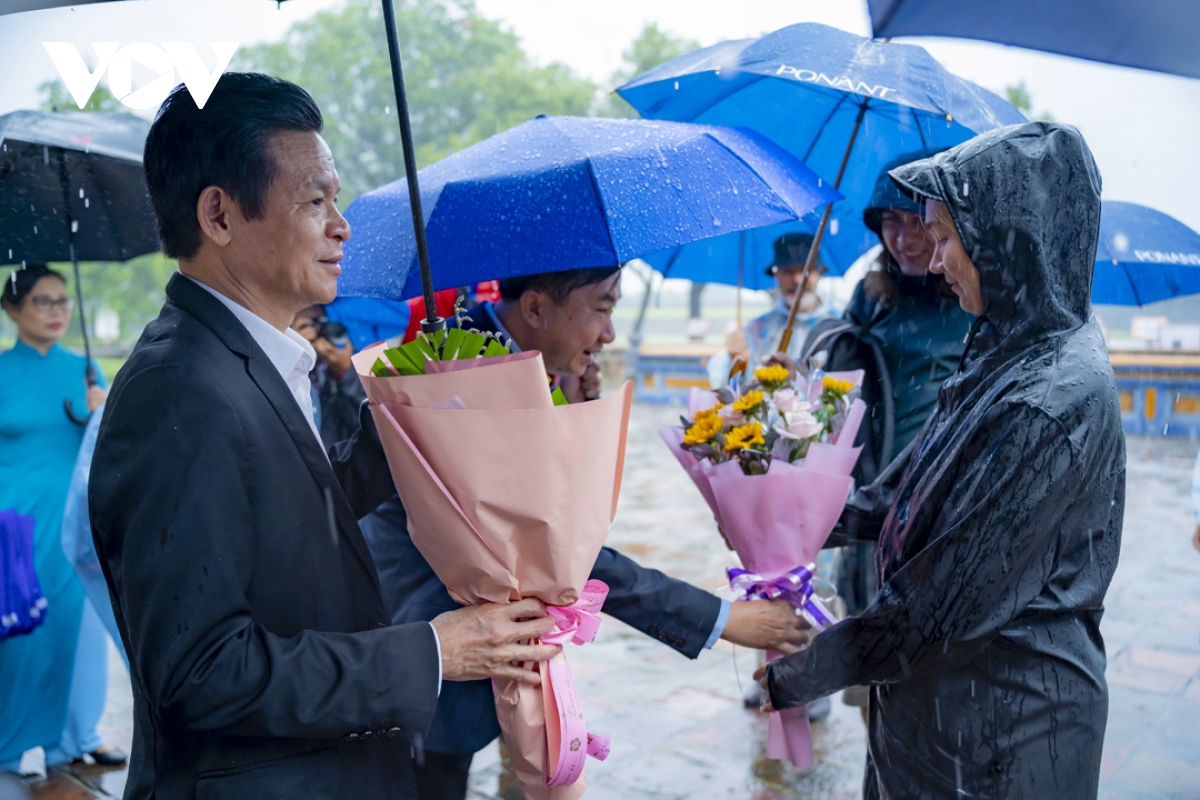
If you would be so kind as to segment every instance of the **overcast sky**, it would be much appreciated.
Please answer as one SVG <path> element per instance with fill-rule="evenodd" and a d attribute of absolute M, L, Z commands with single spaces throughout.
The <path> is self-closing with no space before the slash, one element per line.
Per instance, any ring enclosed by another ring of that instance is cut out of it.
<path fill-rule="evenodd" d="M 1200 231 L 1200 81 L 959 40 L 916 39 L 948 68 L 995 91 L 1022 80 L 1032 94 L 1036 112 L 1049 111 L 1058 120 L 1078 125 L 1091 145 L 1103 176 L 1105 198 L 1142 203 L 1163 210 Z M 621 53 L 647 21 L 706 45 L 725 39 L 757 36 L 795 22 L 818 21 L 864 35 L 870 34 L 863 0 L 500 0 L 476 0 L 482 14 L 505 22 L 523 41 L 525 49 L 539 63 L 559 61 L 608 88 L 608 78 L 621 64 Z M 339 5 L 342 0 L 289 0 L 279 8 L 270 0 L 135 0 L 0 16 L 0 114 L 37 104 L 37 85 L 57 75 L 41 41 L 71 41 L 91 60 L 91 41 L 182 41 L 194 43 L 211 67 L 210 41 L 238 41 L 244 44 L 279 38 L 290 24 L 321 9 Z"/>

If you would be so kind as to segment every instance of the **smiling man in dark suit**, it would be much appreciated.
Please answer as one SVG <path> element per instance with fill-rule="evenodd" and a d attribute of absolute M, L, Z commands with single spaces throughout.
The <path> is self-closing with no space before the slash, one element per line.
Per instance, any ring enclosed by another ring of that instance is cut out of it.
<path fill-rule="evenodd" d="M 130 657 L 135 709 L 134 746 L 125 798 L 279 798 L 401 798 L 415 795 L 409 745 L 429 727 L 442 682 L 508 676 L 536 682 L 536 675 L 512 663 L 550 658 L 559 648 L 526 644 L 554 626 L 536 600 L 471 607 L 412 624 L 392 626 L 356 517 L 372 509 L 369 487 L 387 465 L 371 437 L 356 437 L 328 456 L 314 426 L 308 374 L 316 359 L 309 343 L 287 327 L 300 308 L 333 300 L 348 225 L 335 206 L 339 182 L 331 153 L 319 134 L 323 120 L 311 97 L 297 86 L 262 75 L 224 74 L 202 112 L 182 86 L 166 99 L 145 144 L 145 170 L 165 253 L 181 265 L 167 287 L 168 300 L 113 384 L 93 461 L 90 495 L 92 524 L 122 638 Z"/>

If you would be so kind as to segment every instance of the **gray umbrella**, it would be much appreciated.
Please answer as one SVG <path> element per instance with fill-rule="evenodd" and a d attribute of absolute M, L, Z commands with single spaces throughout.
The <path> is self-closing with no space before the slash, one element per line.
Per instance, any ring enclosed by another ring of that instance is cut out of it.
<path fill-rule="evenodd" d="M 94 383 L 79 274 L 79 260 L 125 260 L 159 249 L 154 218 L 142 170 L 142 152 L 150 124 L 132 114 L 28 111 L 18 111 L 0 117 L 0 264 L 69 261 L 73 263 L 81 326 L 88 360 L 87 377 L 90 386 Z"/>

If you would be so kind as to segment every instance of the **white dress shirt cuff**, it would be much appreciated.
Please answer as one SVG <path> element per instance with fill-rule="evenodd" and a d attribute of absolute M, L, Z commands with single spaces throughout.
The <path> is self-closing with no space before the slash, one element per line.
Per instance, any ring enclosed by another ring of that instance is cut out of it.
<path fill-rule="evenodd" d="M 708 639 L 704 645 L 704 649 L 711 649 L 722 635 L 727 625 L 731 609 L 731 602 L 723 599 L 720 612 Z"/>
<path fill-rule="evenodd" d="M 442 658 L 440 650 L 440 639 L 435 627 L 430 623 L 431 630 L 432 630 L 435 643 L 435 651 L 437 655 L 438 663 L 438 676 L 437 693 L 439 697 L 442 686 Z"/>

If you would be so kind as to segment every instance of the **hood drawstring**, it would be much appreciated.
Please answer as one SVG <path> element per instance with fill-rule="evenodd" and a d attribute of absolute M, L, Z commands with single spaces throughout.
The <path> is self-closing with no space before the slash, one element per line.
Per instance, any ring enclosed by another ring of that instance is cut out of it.
<path fill-rule="evenodd" d="M 963 352 L 956 370 L 956 374 L 961 373 L 965 366 L 971 346 L 974 340 L 981 329 L 983 324 L 986 320 L 986 316 L 979 316 L 973 321 L 966 338 Z"/>

